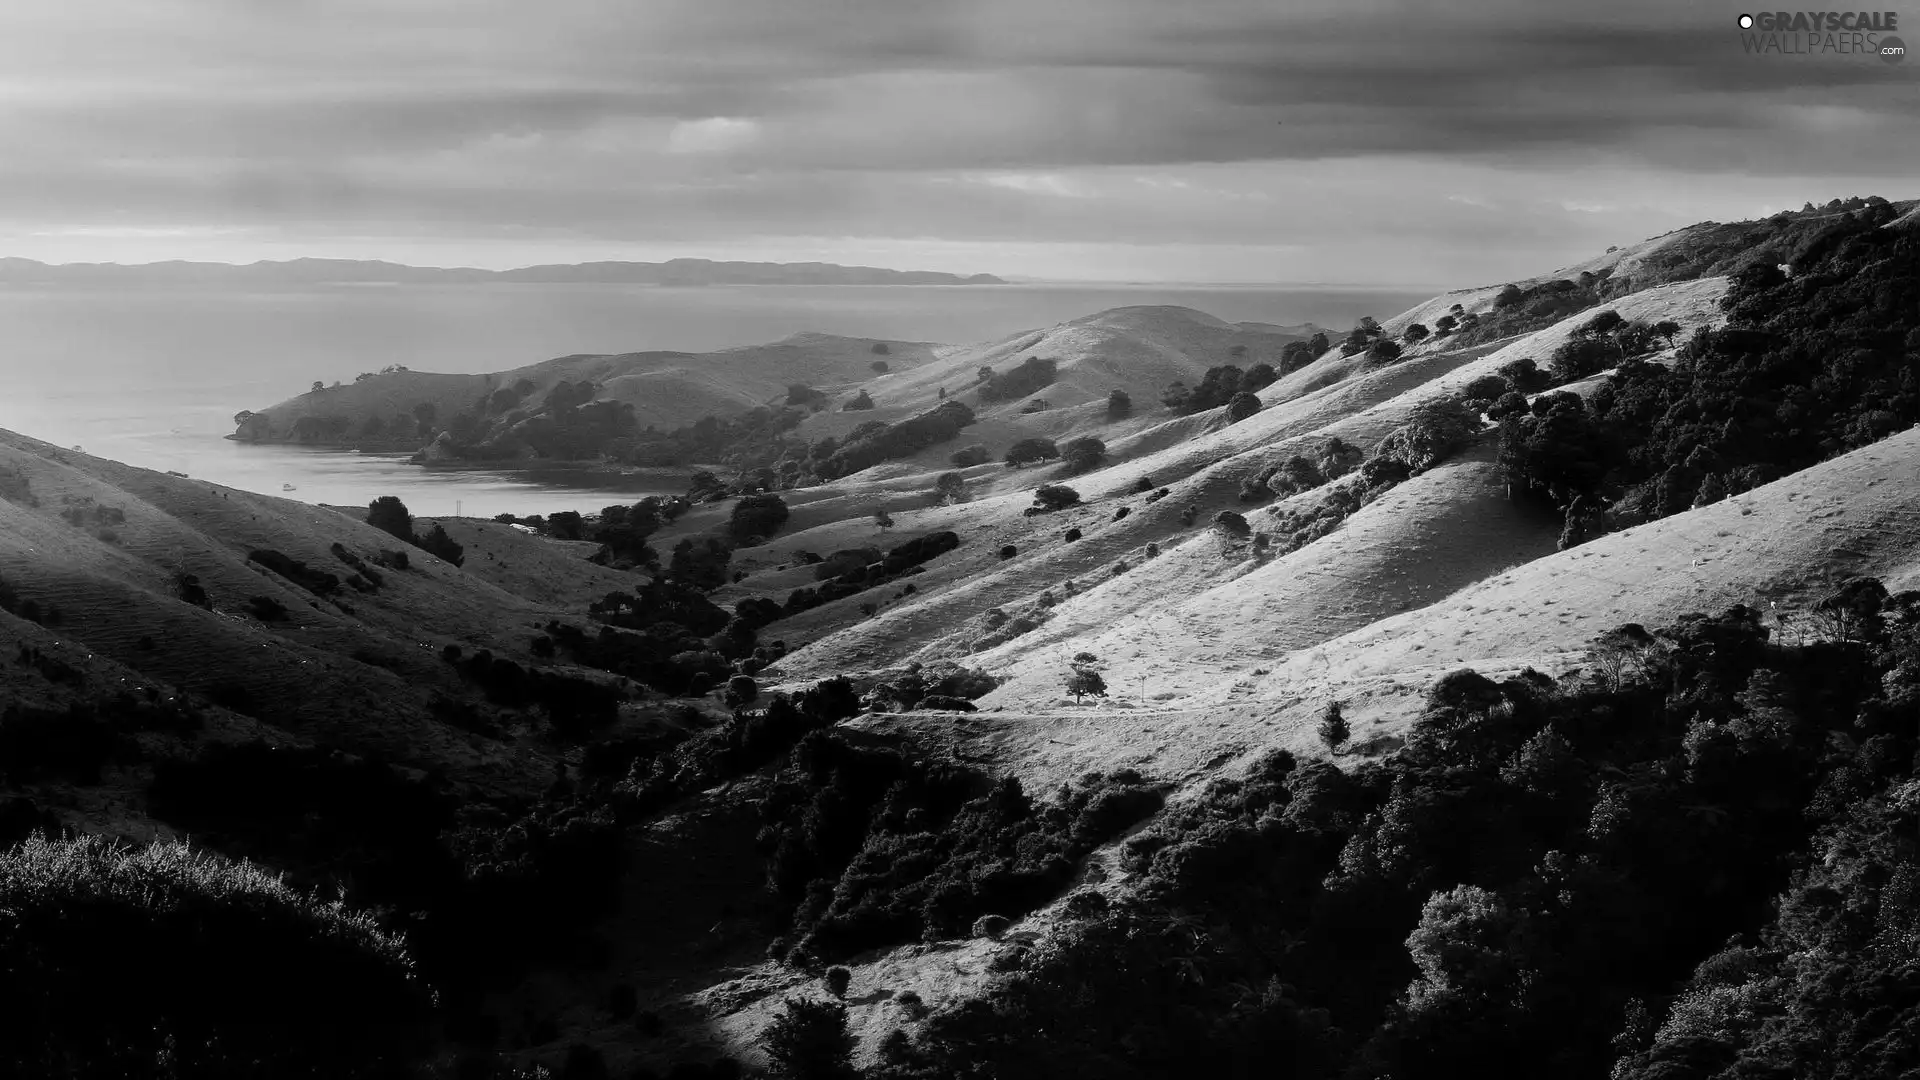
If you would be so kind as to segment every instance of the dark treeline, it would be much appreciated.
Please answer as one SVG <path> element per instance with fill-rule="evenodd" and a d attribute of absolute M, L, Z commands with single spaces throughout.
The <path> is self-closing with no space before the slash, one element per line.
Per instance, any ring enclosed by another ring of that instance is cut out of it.
<path fill-rule="evenodd" d="M 1722 302 L 1730 321 L 1721 331 L 1701 330 L 1686 342 L 1672 368 L 1628 358 L 1586 399 L 1566 392 L 1535 399 L 1525 411 L 1502 410 L 1502 459 L 1517 493 L 1540 497 L 1567 513 L 1567 544 L 1727 498 L 1920 423 L 1920 241 L 1911 230 L 1879 229 L 1865 213 L 1833 220 L 1803 247 L 1790 277 L 1770 263 L 1758 263 L 1735 275 Z"/>

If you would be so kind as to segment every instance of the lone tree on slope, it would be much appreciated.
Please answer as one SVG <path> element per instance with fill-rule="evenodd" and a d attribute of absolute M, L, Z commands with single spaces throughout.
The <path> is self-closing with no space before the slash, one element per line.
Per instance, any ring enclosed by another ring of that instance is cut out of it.
<path fill-rule="evenodd" d="M 1072 661 L 1065 682 L 1065 690 L 1074 697 L 1076 705 L 1084 696 L 1107 697 L 1107 688 L 1103 678 L 1093 665 L 1097 663 L 1097 659 L 1090 653 L 1079 653 Z"/>
<path fill-rule="evenodd" d="M 1337 752 L 1347 743 L 1351 735 L 1350 725 L 1344 716 L 1338 701 L 1328 703 L 1317 729 L 1318 736 L 1330 751 Z"/>

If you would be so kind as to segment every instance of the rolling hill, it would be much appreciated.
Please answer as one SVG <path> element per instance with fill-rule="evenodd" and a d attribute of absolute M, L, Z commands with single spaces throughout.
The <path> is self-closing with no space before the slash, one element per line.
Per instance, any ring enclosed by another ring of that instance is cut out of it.
<path fill-rule="evenodd" d="M 1125 838 L 1245 796 L 1277 758 L 1335 794 L 1404 766 L 1436 706 L 1435 684 L 1470 667 L 1512 695 L 1474 722 L 1517 714 L 1528 679 L 1558 708 L 1595 686 L 1596 638 L 1627 623 L 1653 629 L 1738 607 L 1775 642 L 1845 650 L 1830 615 L 1843 585 L 1872 577 L 1891 595 L 1920 588 L 1920 436 L 1908 203 L 1679 230 L 1513 287 L 1580 298 L 1576 310 L 1528 309 L 1502 285 L 1451 292 L 1378 323 L 1397 350 L 1288 351 L 1318 329 L 1226 322 L 1183 307 L 1120 308 L 992 342 L 958 346 L 807 335 L 747 350 L 567 357 L 483 377 L 391 372 L 280 403 L 242 423 L 261 439 L 291 438 L 302 419 L 460 412 L 525 379 L 521 400 L 581 382 L 650 425 L 779 403 L 791 382 L 872 399 L 873 409 L 805 411 L 769 462 L 957 401 L 972 417 L 955 435 L 825 483 L 769 492 L 745 462 L 684 505 L 641 504 L 642 536 L 623 541 L 617 520 L 587 521 L 585 541 L 474 519 L 435 522 L 465 554 L 458 566 L 422 551 L 360 586 L 315 590 L 264 550 L 344 578 L 404 544 L 351 508 L 313 507 L 102 461 L 18 435 L 0 434 L 0 578 L 12 592 L 0 625 L 0 693 L 38 710 L 150 691 L 197 701 L 206 725 L 189 743 L 266 739 L 375 756 L 477 793 L 545 802 L 567 820 L 600 821 L 647 870 L 606 891 L 596 965 L 558 961 L 469 1005 L 512 1031 L 498 1052 L 527 1065 L 582 1044 L 617 1070 L 721 1050 L 752 1062 L 788 996 L 818 999 L 826 961 L 846 962 L 851 985 L 836 993 L 868 1065 L 895 1027 L 929 1030 L 900 1003 L 909 988 L 935 1008 L 991 999 L 1076 942 L 1090 905 L 1154 903 L 1153 852 Z M 913 903 L 930 913 L 975 886 L 1040 881 L 970 937 L 934 934 L 883 896 L 946 824 L 956 835 L 1005 810 L 1018 841 Z M 441 657 L 449 646 L 619 693 L 618 716 L 586 738 L 559 738 L 544 705 L 508 702 Z M 40 784 L 32 795 L 67 823 L 139 837 L 167 834 L 133 764 L 97 783 Z M 1286 369 L 1246 402 L 1179 414 L 1159 404 L 1166 385 L 1263 363 Z M 954 449 L 1093 436 L 1105 445 L 1097 461 L 951 466 Z M 1112 785 L 1089 803 L 1114 808 L 1147 783 L 1166 809 L 1073 825 L 1074 849 L 1050 832 L 1076 785 Z M 887 936 L 832 956 L 805 954 L 798 927 L 884 926 Z M 715 547 L 749 496 L 786 507 L 773 535 Z M 1010 396 L 988 387 L 1031 356 L 1054 361 L 1047 383 Z M 897 688 L 937 677 L 970 691 L 918 709 Z M 1415 334 L 1455 309 L 1512 332 Z M 1332 704 L 1353 729 L 1335 756 L 1317 726 Z M 1348 851 L 1328 825 L 1341 872 L 1393 853 Z M 948 799 L 941 777 L 977 780 L 982 803 Z M 1075 669 L 1099 672 L 1102 693 L 1069 690 Z M 1385 802 L 1381 814 L 1415 830 L 1421 813 Z M 1411 903 L 1465 879 L 1433 872 Z M 1074 493 L 1050 510 L 1034 494 L 1054 484 Z M 556 623 L 594 628 L 555 649 Z M 1125 416 L 1107 411 L 1115 389 L 1133 399 Z"/>

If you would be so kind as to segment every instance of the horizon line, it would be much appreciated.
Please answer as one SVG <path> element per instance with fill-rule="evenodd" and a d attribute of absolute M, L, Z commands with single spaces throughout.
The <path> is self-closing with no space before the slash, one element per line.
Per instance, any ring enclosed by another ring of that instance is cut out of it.
<path fill-rule="evenodd" d="M 1318 289 L 1420 292 L 1428 290 L 1446 291 L 1457 286 L 1429 283 L 1334 281 L 1296 281 L 1273 279 L 1116 278 L 1055 277 L 998 274 L 987 271 L 967 272 L 922 270 L 820 260 L 781 261 L 680 256 L 665 260 L 611 259 L 532 263 L 497 269 L 468 265 L 437 265 L 400 262 L 392 259 L 312 256 L 232 262 L 222 260 L 177 258 L 132 262 L 110 260 L 54 262 L 22 256 L 0 255 L 0 265 L 9 262 L 31 263 L 51 269 L 105 267 L 131 270 L 182 265 L 245 269 L 258 266 L 284 266 L 304 262 L 390 266 L 411 270 L 505 274 L 534 269 L 599 265 L 665 266 L 677 262 L 774 266 L 814 266 L 885 271 L 904 274 L 927 273 L 959 278 L 990 275 L 1012 285 Z M 752 283 L 739 283 L 730 287 L 753 287 Z M 352 284 L 380 284 L 376 280 Z"/>

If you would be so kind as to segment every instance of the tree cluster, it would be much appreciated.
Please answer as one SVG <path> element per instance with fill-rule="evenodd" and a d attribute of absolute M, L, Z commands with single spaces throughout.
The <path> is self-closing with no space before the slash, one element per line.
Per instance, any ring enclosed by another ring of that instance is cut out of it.
<path fill-rule="evenodd" d="M 1003 372 L 995 372 L 988 368 L 983 368 L 984 380 L 978 384 L 979 397 L 983 404 L 1014 400 L 1025 397 L 1053 383 L 1057 377 L 1058 361 L 1053 359 L 1029 356 L 1018 365 Z"/>
<path fill-rule="evenodd" d="M 1564 511 L 1583 496 L 1602 531 L 1648 521 L 1746 491 L 1920 423 L 1920 277 L 1909 269 L 1920 256 L 1920 239 L 1910 230 L 1881 229 L 1851 218 L 1832 223 L 1802 250 L 1791 279 L 1766 262 L 1736 274 L 1723 301 L 1730 319 L 1727 328 L 1697 331 L 1682 347 L 1673 367 L 1626 359 L 1585 402 L 1571 394 L 1552 394 L 1502 418 L 1502 456 L 1515 494 L 1539 494 Z"/>
<path fill-rule="evenodd" d="M 1181 382 L 1171 383 L 1162 395 L 1162 403 L 1176 414 L 1189 415 L 1233 403 L 1238 395 L 1245 394 L 1251 397 L 1277 379 L 1279 374 L 1272 365 L 1262 363 L 1246 371 L 1234 365 L 1215 366 L 1209 369 L 1198 386 L 1190 388 Z M 1253 404 L 1259 404 L 1256 396 Z"/>

